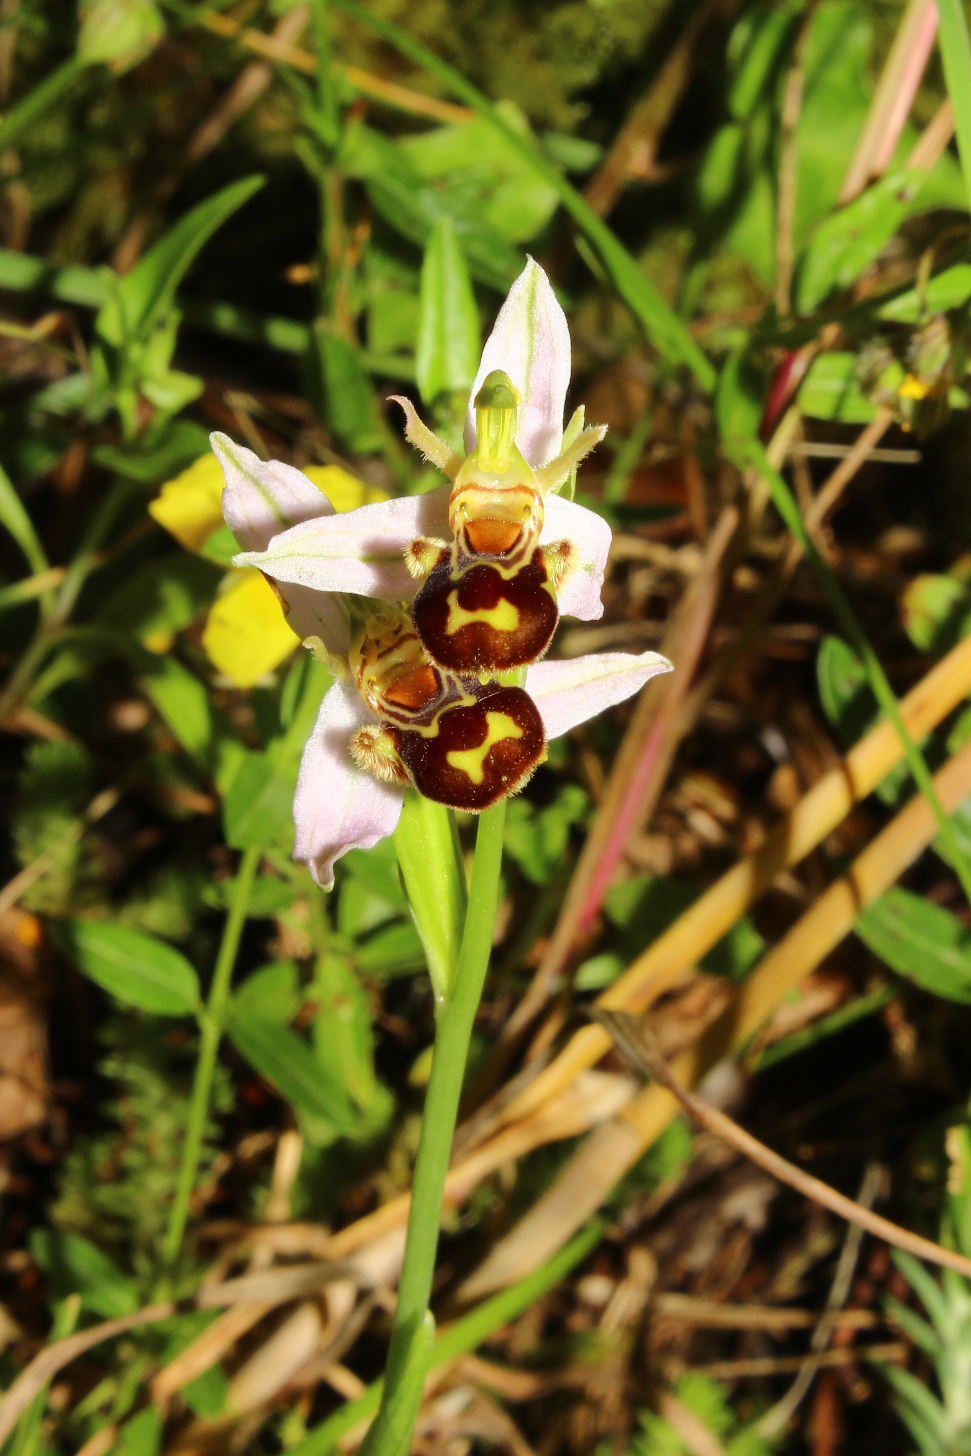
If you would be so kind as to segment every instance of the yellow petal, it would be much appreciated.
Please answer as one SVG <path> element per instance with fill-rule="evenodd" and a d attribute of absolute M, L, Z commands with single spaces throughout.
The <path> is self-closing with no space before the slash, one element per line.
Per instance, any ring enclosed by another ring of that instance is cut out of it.
<path fill-rule="evenodd" d="M 259 571 L 246 570 L 222 593 L 211 609 L 202 637 L 203 646 L 219 672 L 238 687 L 250 687 L 279 665 L 299 644 L 299 639 L 289 627 L 276 594 Z"/>
<path fill-rule="evenodd" d="M 206 541 L 222 523 L 221 499 L 224 482 L 222 468 L 213 454 L 209 453 L 199 459 L 178 476 L 166 482 L 148 508 L 153 518 L 168 531 L 188 550 L 200 553 Z"/>
<path fill-rule="evenodd" d="M 363 505 L 389 499 L 386 492 L 353 476 L 338 466 L 319 466 L 313 465 L 305 468 L 304 473 L 327 497 L 338 512 L 349 511 Z"/>

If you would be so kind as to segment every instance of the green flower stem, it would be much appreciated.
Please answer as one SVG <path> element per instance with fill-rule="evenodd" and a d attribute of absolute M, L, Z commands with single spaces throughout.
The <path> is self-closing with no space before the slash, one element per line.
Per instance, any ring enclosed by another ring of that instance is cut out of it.
<path fill-rule="evenodd" d="M 162 1249 L 162 1269 L 165 1277 L 170 1278 L 179 1257 L 187 1222 L 192 1192 L 196 1181 L 208 1114 L 218 1049 L 224 1028 L 229 1001 L 232 977 L 253 885 L 262 855 L 262 848 L 250 848 L 243 853 L 237 872 L 205 1010 L 200 1019 L 201 1038 L 191 1096 L 179 1178 Z"/>
<path fill-rule="evenodd" d="M 435 1046 L 414 1175 L 403 1265 L 390 1344 L 385 1385 L 378 1415 L 361 1449 L 363 1456 L 407 1456 L 431 1350 L 429 1306 L 437 1252 L 443 1196 L 473 1026 L 489 963 L 499 897 L 505 802 L 480 815 L 466 919 L 455 975 L 447 996 L 437 1003 Z M 424 1348 L 425 1358 L 419 1361 L 414 1354 Z"/>
<path fill-rule="evenodd" d="M 443 806 L 408 790 L 394 840 L 399 866 L 413 916 L 425 953 L 434 992 L 438 1001 L 447 998 L 455 974 L 462 937 L 467 897 L 464 869 L 461 858 L 453 814 Z"/>
<path fill-rule="evenodd" d="M 602 1220 L 593 1220 L 549 1260 L 518 1282 L 490 1297 L 453 1324 L 437 1338 L 428 1369 L 437 1369 L 474 1350 L 502 1326 L 517 1318 L 563 1280 L 595 1247 L 603 1236 L 606 1225 Z M 361 1422 L 377 1410 L 384 1383 L 380 1379 L 354 1400 L 348 1402 L 311 1432 L 291 1451 L 290 1456 L 333 1456 L 341 1440 Z"/>

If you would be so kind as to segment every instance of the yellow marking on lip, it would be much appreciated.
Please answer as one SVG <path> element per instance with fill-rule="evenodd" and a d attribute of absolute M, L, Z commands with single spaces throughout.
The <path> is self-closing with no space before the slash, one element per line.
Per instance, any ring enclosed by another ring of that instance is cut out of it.
<path fill-rule="evenodd" d="M 481 785 L 485 777 L 485 760 L 490 750 L 498 744 L 510 739 L 521 739 L 525 732 L 510 715 L 500 712 L 490 711 L 486 713 L 487 731 L 483 742 L 479 747 L 466 750 L 452 750 L 445 755 L 449 766 L 466 775 L 475 786 Z"/>
<path fill-rule="evenodd" d="M 503 598 L 494 607 L 469 610 L 460 606 L 458 600 L 458 590 L 454 590 L 448 594 L 448 617 L 445 628 L 446 635 L 453 635 L 468 625 L 483 624 L 499 632 L 516 632 L 520 625 L 520 613 L 515 604 Z"/>

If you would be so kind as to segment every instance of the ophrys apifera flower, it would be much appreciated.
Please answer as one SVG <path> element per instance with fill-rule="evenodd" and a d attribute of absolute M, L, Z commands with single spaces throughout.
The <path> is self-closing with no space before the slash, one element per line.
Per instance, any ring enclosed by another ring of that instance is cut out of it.
<path fill-rule="evenodd" d="M 290 624 L 338 676 L 326 695 L 302 758 L 294 804 L 295 858 L 308 865 L 322 887 L 332 886 L 334 862 L 351 848 L 369 848 L 396 828 L 405 791 L 412 785 L 424 795 L 455 808 L 476 812 L 521 789 L 546 755 L 546 743 L 630 695 L 671 664 L 657 653 L 608 653 L 561 661 L 545 660 L 527 667 L 522 685 L 449 672 L 430 659 L 402 602 L 373 602 L 353 587 L 385 571 L 393 583 L 411 579 L 400 561 L 391 560 L 381 539 L 372 535 L 369 557 L 356 563 L 343 591 L 319 592 L 302 584 L 277 583 Z M 257 547 L 284 521 L 302 518 L 312 508 L 339 522 L 322 494 L 298 469 L 268 461 L 216 434 L 212 444 L 225 473 L 224 511 L 241 544 Z"/>

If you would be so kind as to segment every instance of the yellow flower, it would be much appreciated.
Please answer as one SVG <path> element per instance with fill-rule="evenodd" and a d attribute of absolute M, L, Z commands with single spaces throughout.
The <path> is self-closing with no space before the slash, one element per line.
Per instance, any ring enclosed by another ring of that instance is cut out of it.
<path fill-rule="evenodd" d="M 300 642 L 290 628 L 276 593 L 258 570 L 235 572 L 211 609 L 201 638 L 204 647 L 217 672 L 237 687 L 250 687 L 280 665 Z M 212 454 L 207 454 L 162 486 L 148 508 L 151 516 L 189 551 L 203 555 L 210 538 L 223 527 L 221 501 L 224 482 L 221 466 Z M 385 492 L 352 476 L 338 466 L 311 466 L 303 472 L 341 512 L 388 498 Z"/>

